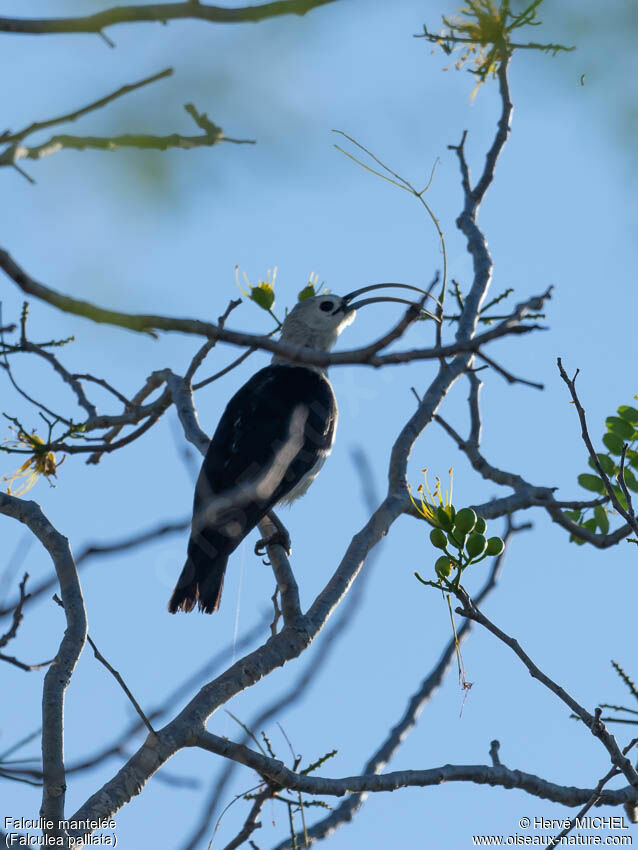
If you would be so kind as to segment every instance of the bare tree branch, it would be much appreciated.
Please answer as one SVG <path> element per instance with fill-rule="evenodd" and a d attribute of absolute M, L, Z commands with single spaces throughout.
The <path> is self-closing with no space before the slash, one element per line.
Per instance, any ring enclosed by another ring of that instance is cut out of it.
<path fill-rule="evenodd" d="M 186 437 L 198 450 L 204 456 L 210 442 L 209 438 L 200 426 L 193 402 L 192 388 L 189 382 L 166 369 L 162 373 L 175 406 Z"/>
<path fill-rule="evenodd" d="M 23 619 L 23 607 L 25 603 L 31 596 L 25 592 L 26 584 L 29 574 L 25 573 L 22 580 L 19 585 L 19 598 L 17 603 L 13 609 L 13 619 L 11 627 L 4 635 L 0 635 L 0 648 L 6 646 L 10 641 L 16 637 L 18 629 Z M 28 672 L 41 669 L 46 666 L 52 663 L 52 660 L 37 664 L 27 664 L 12 656 L 0 652 L 0 660 L 13 665 L 23 670 Z"/>
<path fill-rule="evenodd" d="M 465 453 L 472 466 L 484 478 L 498 484 L 510 487 L 515 491 L 513 496 L 507 498 L 496 512 L 494 501 L 490 513 L 485 513 L 485 506 L 476 507 L 480 514 L 486 518 L 510 511 L 536 506 L 544 508 L 554 521 L 579 538 L 601 549 L 608 548 L 615 545 L 632 531 L 629 524 L 607 534 L 598 534 L 570 520 L 563 512 L 565 508 L 578 508 L 594 506 L 601 503 L 600 499 L 583 501 L 579 500 L 556 500 L 553 494 L 557 488 L 537 486 L 526 481 L 521 475 L 503 470 L 490 464 L 480 452 L 479 447 L 481 424 L 478 400 L 481 384 L 475 373 L 470 373 L 471 389 L 469 401 L 472 422 L 470 437 L 465 441 L 452 426 L 440 415 L 435 414 L 433 418 L 457 444 L 458 448 Z"/>
<path fill-rule="evenodd" d="M 188 150 L 199 147 L 210 147 L 221 142 L 228 142 L 238 144 L 255 144 L 254 140 L 235 139 L 225 136 L 222 129 L 207 120 L 207 129 L 202 135 L 192 136 L 175 133 L 164 136 L 139 133 L 135 134 L 130 133 L 111 137 L 77 136 L 66 134 L 56 134 L 45 142 L 31 147 L 21 144 L 10 144 L 0 155 L 0 166 L 15 166 L 18 161 L 25 158 L 37 160 L 56 153 L 63 149 L 83 150 L 90 149 L 102 150 L 112 152 L 126 147 L 147 150 L 157 150 L 164 151 L 170 148 L 176 148 Z M 206 116 L 197 112 L 192 104 L 186 104 L 185 109 L 195 119 L 197 124 L 201 127 Z"/>
<path fill-rule="evenodd" d="M 584 789 L 557 785 L 534 775 L 500 766 L 496 767 L 485 765 L 449 765 L 423 770 L 409 770 L 390 772 L 379 775 L 350 776 L 338 779 L 312 776 L 295 772 L 287 768 L 283 763 L 203 730 L 197 739 L 197 746 L 216 754 L 231 758 L 255 770 L 260 776 L 284 788 L 318 796 L 342 796 L 352 793 L 392 791 L 404 787 L 426 787 L 447 782 L 469 782 L 524 790 L 531 795 L 569 806 L 578 806 L 590 799 L 594 789 Z M 636 791 L 630 786 L 614 791 L 603 791 L 599 804 L 617 806 L 634 799 Z"/>
<path fill-rule="evenodd" d="M 591 797 L 578 813 L 562 831 L 551 842 L 550 846 L 555 846 L 561 843 L 563 838 L 567 836 L 590 809 L 599 802 L 602 789 L 609 780 L 620 773 L 618 768 L 614 765 L 605 776 L 601 778 L 594 791 Z M 623 750 L 621 754 L 626 755 L 633 747 L 638 742 L 638 738 L 634 738 Z"/>
<path fill-rule="evenodd" d="M 490 366 L 510 384 L 514 384 L 519 383 L 536 389 L 543 390 L 544 388 L 544 384 L 527 379 L 515 376 L 508 370 L 503 367 L 494 360 L 486 355 L 482 351 L 477 351 L 477 356 Z"/>
<path fill-rule="evenodd" d="M 263 709 L 247 724 L 249 729 L 256 730 L 262 729 L 272 718 L 281 716 L 284 710 L 288 710 L 302 699 L 329 659 L 348 629 L 352 627 L 363 600 L 365 590 L 375 564 L 381 553 L 381 547 L 377 547 L 366 560 L 366 567 L 359 580 L 353 586 L 339 614 L 328 626 L 311 661 L 293 683 L 290 688 Z M 195 850 L 205 834 L 218 807 L 230 780 L 238 765 L 229 759 L 214 784 L 199 821 L 182 850 Z M 358 448 L 353 451 L 353 460 L 360 477 L 363 498 L 368 510 L 372 511 L 378 500 L 368 460 L 362 450 Z M 246 732 L 239 742 L 245 745 L 250 742 L 250 737 Z"/>
<path fill-rule="evenodd" d="M 281 599 L 281 612 L 285 626 L 292 627 L 302 618 L 298 586 L 284 547 L 278 543 L 267 544 L 268 555 L 277 581 L 277 586 Z M 265 540 L 273 536 L 277 530 L 270 517 L 266 516 L 259 524 L 259 530 Z"/>
<path fill-rule="evenodd" d="M 25 524 L 40 541 L 52 558 L 60 586 L 66 619 L 66 629 L 61 641 L 58 652 L 45 677 L 43 693 L 42 753 L 44 781 L 41 814 L 54 822 L 54 829 L 46 833 L 56 837 L 61 834 L 58 824 L 64 817 L 64 806 L 66 786 L 63 743 L 64 694 L 86 640 L 87 624 L 82 594 L 73 557 L 67 540 L 50 523 L 36 503 L 24 501 L 0 492 L 0 512 Z"/>
<path fill-rule="evenodd" d="M 287 560 L 273 551 L 277 576 L 289 591 L 283 629 L 206 684 L 172 720 L 149 736 L 116 774 L 79 807 L 72 819 L 82 821 L 109 817 L 141 791 L 146 783 L 180 748 L 199 747 L 257 771 L 272 788 L 284 787 L 315 795 L 356 795 L 408 786 L 426 786 L 446 781 L 467 781 L 522 788 L 532 794 L 576 806 L 592 798 L 592 790 L 560 787 L 541 778 L 505 768 L 492 754 L 492 765 L 454 765 L 415 771 L 380 772 L 417 719 L 418 708 L 440 682 L 455 648 L 451 640 L 438 664 L 410 702 L 403 718 L 386 738 L 362 776 L 331 779 L 289 769 L 280 762 L 206 731 L 207 719 L 230 699 L 304 652 L 319 635 L 333 612 L 349 593 L 371 551 L 388 532 L 396 518 L 411 511 L 406 489 L 406 464 L 417 439 L 436 414 L 447 392 L 462 375 L 472 373 L 473 361 L 487 343 L 506 336 L 528 333 L 540 326 L 522 322 L 550 296 L 550 291 L 524 302 L 489 331 L 476 335 L 481 308 L 491 282 L 492 264 L 485 237 L 476 222 L 479 206 L 492 180 L 497 159 L 508 137 L 511 110 L 507 78 L 507 56 L 499 67 L 501 114 L 480 180 L 473 189 L 464 150 L 466 135 L 455 149 L 460 162 L 464 202 L 457 224 L 465 235 L 474 266 L 474 279 L 462 308 L 455 343 L 386 354 L 379 353 L 402 335 L 414 318 L 410 310 L 392 330 L 367 347 L 329 355 L 283 345 L 265 336 L 239 333 L 211 323 L 190 319 L 116 313 L 58 293 L 32 279 L 2 250 L 0 265 L 21 289 L 69 313 L 142 332 L 173 331 L 202 336 L 206 339 L 183 378 L 166 369 L 156 373 L 130 403 L 123 399 L 124 413 L 118 417 L 100 417 L 87 409 L 92 428 L 111 428 L 100 446 L 75 446 L 98 459 L 101 452 L 115 450 L 143 434 L 174 402 L 186 434 L 202 453 L 209 442 L 197 422 L 191 389 L 193 375 L 216 340 L 248 349 L 242 357 L 257 349 L 279 353 L 293 362 L 324 366 L 352 363 L 377 366 L 438 358 L 439 371 L 393 446 L 387 495 L 349 545 L 334 574 L 304 614 Z M 509 497 L 490 501 L 480 513 L 487 518 L 534 505 L 556 505 L 551 488 L 534 488 L 522 478 L 488 466 L 479 453 L 480 419 L 477 388 L 467 448 L 488 473 L 515 490 Z M 582 719 L 587 720 L 631 785 L 614 792 L 600 789 L 599 803 L 617 805 L 635 800 L 638 776 L 599 720 L 580 709 Z M 311 7 L 322 1 L 304 3 L 275 3 L 253 8 L 249 12 L 264 16 L 294 11 L 292 5 Z M 137 8 L 123 7 L 72 21 L 91 22 L 95 32 L 120 20 L 103 17 Z M 153 4 L 142 9 L 166 11 L 178 7 L 180 12 L 209 11 L 214 8 L 192 2 Z M 573 707 L 581 707 L 536 667 L 527 668 Z M 254 807 L 243 829 L 229 847 L 248 838 L 257 823 L 258 808 Z M 115 438 L 123 426 L 144 421 L 141 427 L 116 442 Z M 50 696 L 57 701 L 56 729 L 61 727 L 61 698 L 51 685 Z M 141 403 L 155 388 L 164 390 L 141 414 Z M 60 817 L 64 810 L 63 798 L 42 811 Z M 478 616 L 476 607 L 458 634 L 464 635 Z M 207 134 L 213 126 L 203 115 L 194 118 Z M 51 788 L 51 771 L 45 761 L 45 795 Z M 51 765 L 64 769 L 61 745 Z M 508 640 L 521 659 L 532 663 L 512 638 Z M 241 20 L 248 10 L 225 10 Z M 46 448 L 71 451 L 61 441 Z M 87 628 L 84 620 L 84 635 L 73 644 L 79 653 Z M 73 596 L 64 600 L 67 616 Z M 45 736 L 51 741 L 45 713 Z M 519 380 L 498 365 L 502 373 Z M 67 682 L 73 668 L 67 664 Z"/>
<path fill-rule="evenodd" d="M 186 0 L 182 2 L 154 3 L 143 6 L 119 6 L 90 15 L 67 18 L 33 19 L 0 17 L 0 32 L 29 34 L 90 33 L 100 34 L 107 27 L 123 23 L 154 22 L 166 23 L 171 20 L 184 19 L 194 19 L 214 23 L 231 23 L 254 22 L 289 14 L 304 15 L 312 9 L 335 1 L 331 0 L 277 0 L 265 4 L 231 8 L 227 8 Z"/>
<path fill-rule="evenodd" d="M 169 67 L 158 73 L 145 78 L 137 82 L 123 86 L 115 91 L 104 97 L 92 102 L 86 106 L 58 117 L 40 122 L 34 122 L 23 129 L 15 133 L 7 131 L 0 136 L 0 144 L 18 143 L 33 133 L 38 132 L 61 123 L 72 122 L 92 111 L 102 108 L 116 99 L 136 90 L 173 74 L 173 69 Z"/>
<path fill-rule="evenodd" d="M 384 770 L 417 723 L 420 713 L 441 685 L 459 646 L 466 640 L 472 628 L 472 622 L 466 619 L 457 631 L 456 640 L 452 637 L 445 646 L 437 663 L 421 683 L 416 691 L 410 698 L 403 716 L 391 729 L 386 738 L 364 766 L 362 775 L 378 775 Z M 328 836 L 346 822 L 351 822 L 366 800 L 368 794 L 364 792 L 357 794 L 352 794 L 329 814 L 307 830 L 311 844 Z M 496 586 L 510 539 L 515 533 L 530 529 L 529 525 L 514 526 L 509 515 L 503 537 L 506 547 L 501 555 L 495 558 L 489 575 L 477 598 L 483 601 Z M 275 850 L 290 850 L 292 843 L 286 839 L 276 846 Z M 296 837 L 300 845 L 305 836 L 299 833 Z M 191 846 L 184 850 L 195 850 Z"/>
<path fill-rule="evenodd" d="M 638 793 L 638 772 L 620 750 L 614 736 L 609 733 L 600 718 L 601 710 L 597 709 L 593 716 L 565 690 L 542 671 L 523 650 L 517 640 L 509 636 L 487 618 L 478 608 L 461 585 L 455 594 L 461 603 L 458 613 L 473 620 L 483 626 L 515 653 L 528 670 L 531 676 L 539 681 L 569 707 L 585 724 L 594 736 L 598 737 L 607 750 L 613 763 Z"/>
<path fill-rule="evenodd" d="M 521 304 L 508 318 L 489 330 L 482 333 L 472 339 L 462 339 L 450 344 L 431 348 L 423 348 L 381 355 L 377 353 L 377 343 L 350 351 L 333 353 L 317 352 L 273 340 L 268 336 L 231 331 L 214 324 L 194 319 L 183 319 L 142 314 L 129 314 L 104 309 L 84 301 L 61 294 L 35 281 L 15 262 L 5 250 L 0 249 L 0 266 L 22 291 L 40 299 L 66 312 L 82 316 L 96 322 L 110 324 L 141 332 L 150 332 L 155 330 L 174 331 L 201 336 L 243 347 L 258 349 L 281 355 L 292 362 L 327 367 L 337 365 L 361 364 L 376 367 L 477 351 L 482 346 L 491 341 L 505 336 L 526 334 L 542 327 L 534 324 L 522 325 L 519 315 Z M 529 300 L 527 304 L 549 297 L 547 293 Z"/>
<path fill-rule="evenodd" d="M 87 634 L 87 641 L 93 650 L 95 657 L 113 676 L 120 685 L 140 718 L 151 734 L 155 736 L 155 731 L 146 715 L 143 711 L 119 672 L 114 668 L 101 653 L 88 633 Z M 65 604 L 54 594 L 54 599 L 63 609 Z"/>
<path fill-rule="evenodd" d="M 257 819 L 264 805 L 277 791 L 269 785 L 265 790 L 259 793 L 256 797 L 242 828 L 236 836 L 225 846 L 224 850 L 234 850 L 246 842 L 255 830 L 261 827 L 261 823 Z"/>
<path fill-rule="evenodd" d="M 15 638 L 18 629 L 23 618 L 23 608 L 24 604 L 31 595 L 26 593 L 26 583 L 30 575 L 26 571 L 19 585 L 19 598 L 16 605 L 13 608 L 13 621 L 11 626 L 5 634 L 0 636 L 0 648 L 6 646 L 9 641 Z"/>
<path fill-rule="evenodd" d="M 159 703 L 146 714 L 150 722 L 166 715 L 185 694 L 200 686 L 217 670 L 232 659 L 234 652 L 243 650 L 252 645 L 257 637 L 263 634 L 266 626 L 266 618 L 262 618 L 258 623 L 232 644 L 223 648 L 197 670 L 182 681 Z M 102 764 L 112 756 L 126 756 L 125 745 L 145 727 L 143 722 L 139 717 L 131 723 L 109 744 L 105 745 L 92 754 L 67 766 L 67 775 L 87 770 Z"/>

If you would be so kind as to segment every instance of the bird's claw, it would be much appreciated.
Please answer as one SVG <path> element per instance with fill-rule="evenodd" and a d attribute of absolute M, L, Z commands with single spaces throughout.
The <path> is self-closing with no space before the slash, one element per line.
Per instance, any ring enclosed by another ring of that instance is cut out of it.
<path fill-rule="evenodd" d="M 282 546 L 287 556 L 291 556 L 291 540 L 289 534 L 285 531 L 277 531 L 267 538 L 262 538 L 256 542 L 254 549 L 255 554 L 261 557 L 266 554 L 266 548 L 270 545 L 276 544 Z M 268 564 L 267 560 L 265 563 Z"/>

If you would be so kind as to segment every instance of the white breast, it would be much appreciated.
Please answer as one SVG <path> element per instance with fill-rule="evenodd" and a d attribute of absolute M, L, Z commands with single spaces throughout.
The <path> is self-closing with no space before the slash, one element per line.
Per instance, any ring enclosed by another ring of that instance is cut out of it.
<path fill-rule="evenodd" d="M 297 484 L 294 488 L 283 497 L 278 504 L 283 505 L 289 505 L 295 500 L 305 493 L 321 469 L 330 451 L 322 451 L 315 464 L 304 476 Z"/>

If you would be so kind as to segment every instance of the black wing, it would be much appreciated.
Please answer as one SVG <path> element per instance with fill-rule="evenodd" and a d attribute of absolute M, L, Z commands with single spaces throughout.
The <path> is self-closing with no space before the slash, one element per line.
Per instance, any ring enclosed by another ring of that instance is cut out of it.
<path fill-rule="evenodd" d="M 323 375 L 307 368 L 283 365 L 271 365 L 257 372 L 231 399 L 217 427 L 202 467 L 196 491 L 195 510 L 200 500 L 208 501 L 212 494 L 220 494 L 256 480 L 273 465 L 279 452 L 289 439 L 293 412 L 301 410 L 305 417 L 302 446 L 289 464 L 280 483 L 266 498 L 268 504 L 259 518 L 290 491 L 332 446 L 337 418 L 337 406 L 331 386 Z"/>
<path fill-rule="evenodd" d="M 337 417 L 337 406 L 330 383 L 321 373 L 303 367 L 272 365 L 257 372 L 235 395 L 227 405 L 212 439 L 196 485 L 191 536 L 188 547 L 188 558 L 170 602 L 169 610 L 191 610 L 198 601 L 201 610 L 210 612 L 218 608 L 228 556 L 274 505 L 291 492 L 329 451 L 333 443 Z"/>

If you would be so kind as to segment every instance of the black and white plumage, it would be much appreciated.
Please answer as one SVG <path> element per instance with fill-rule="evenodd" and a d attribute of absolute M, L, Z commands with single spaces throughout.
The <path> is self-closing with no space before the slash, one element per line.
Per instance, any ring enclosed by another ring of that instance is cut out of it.
<path fill-rule="evenodd" d="M 197 605 L 201 611 L 212 614 L 219 606 L 228 557 L 275 505 L 292 501 L 304 493 L 318 473 L 333 445 L 338 415 L 337 402 L 324 369 L 287 363 L 275 354 L 272 364 L 258 371 L 232 398 L 224 411 L 211 441 L 196 485 L 191 533 L 186 562 L 169 602 L 169 612 L 190 611 Z M 354 320 L 356 307 L 377 301 L 402 299 L 374 298 L 351 304 L 351 299 L 362 291 L 377 287 L 367 287 L 344 297 L 329 295 L 314 296 L 298 303 L 283 322 L 281 341 L 320 351 L 329 351 L 344 328 Z"/>

